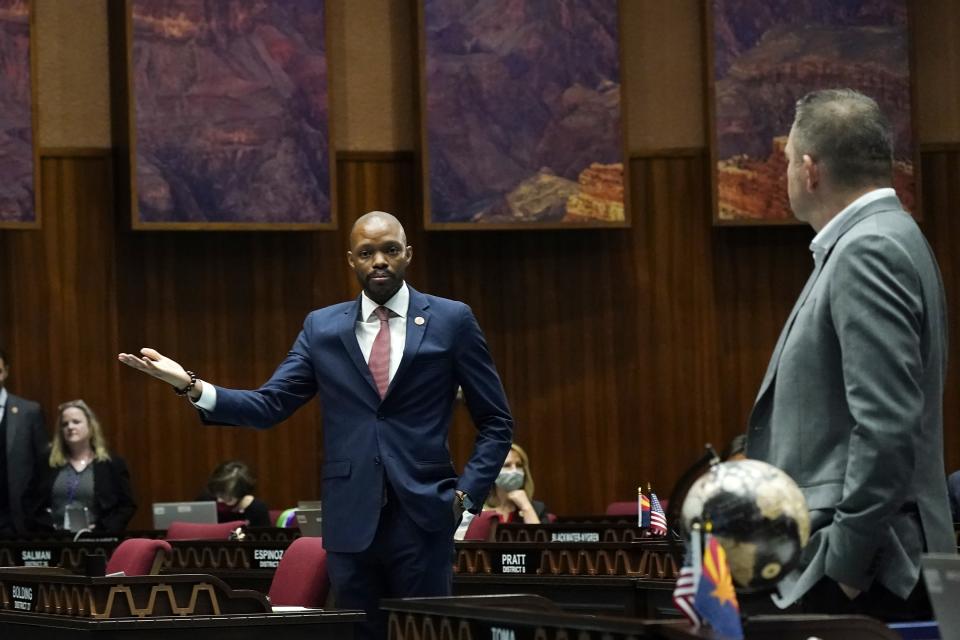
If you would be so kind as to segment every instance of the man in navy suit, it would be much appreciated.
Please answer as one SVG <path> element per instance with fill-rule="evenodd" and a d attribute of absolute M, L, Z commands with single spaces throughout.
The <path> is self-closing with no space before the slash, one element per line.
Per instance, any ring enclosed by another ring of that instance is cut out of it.
<path fill-rule="evenodd" d="M 6 390 L 5 384 L 10 372 L 11 363 L 5 352 L 0 349 L 0 537 L 25 531 L 23 499 L 28 490 L 28 484 L 35 474 L 36 470 L 47 463 L 46 449 L 47 439 L 42 410 L 39 404 L 14 395 Z"/>
<path fill-rule="evenodd" d="M 385 616 L 377 609 L 380 598 L 450 595 L 452 587 L 452 536 L 464 509 L 478 511 L 509 450 L 512 437 L 512 420 L 502 386 L 482 333 L 466 304 L 420 293 L 404 283 L 404 273 L 413 255 L 402 227 L 393 215 L 372 211 L 357 220 L 351 232 L 348 259 L 364 291 L 358 299 L 311 312 L 286 358 L 268 381 L 255 391 L 232 390 L 204 383 L 174 361 L 146 347 L 139 356 L 119 354 L 120 361 L 171 384 L 194 401 L 206 423 L 268 427 L 284 420 L 316 394 L 321 397 L 324 438 L 323 490 L 324 538 L 330 575 L 339 607 L 365 609 L 370 619 L 363 630 L 366 637 L 386 637 Z M 447 440 L 454 398 L 459 385 L 478 432 L 473 454 L 459 479 L 451 463 Z"/>

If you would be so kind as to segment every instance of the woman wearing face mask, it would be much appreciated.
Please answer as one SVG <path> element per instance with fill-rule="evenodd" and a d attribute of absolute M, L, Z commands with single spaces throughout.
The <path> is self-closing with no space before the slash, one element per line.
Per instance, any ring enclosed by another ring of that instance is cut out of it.
<path fill-rule="evenodd" d="M 513 443 L 495 483 L 483 506 L 484 511 L 492 510 L 496 511 L 500 521 L 504 523 L 513 522 L 522 522 L 528 524 L 537 524 L 547 519 L 547 510 L 544 503 L 533 499 L 534 483 L 527 454 L 519 445 Z M 455 539 L 463 539 L 473 514 L 465 513 L 464 518 L 454 535 Z"/>
<path fill-rule="evenodd" d="M 75 531 L 81 528 L 88 528 L 100 532 L 119 532 L 124 530 L 136 509 L 132 494 L 128 469 L 123 459 L 109 452 L 101 426 L 95 414 L 83 400 L 73 400 L 59 406 L 57 425 L 50 449 L 48 464 L 39 470 L 24 506 L 33 529 L 67 529 Z"/>

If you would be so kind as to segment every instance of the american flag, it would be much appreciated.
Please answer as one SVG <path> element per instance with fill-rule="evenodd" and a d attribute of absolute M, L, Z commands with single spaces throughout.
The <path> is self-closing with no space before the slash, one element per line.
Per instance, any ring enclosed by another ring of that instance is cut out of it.
<path fill-rule="evenodd" d="M 651 509 L 650 520 L 650 529 L 652 535 L 659 536 L 666 536 L 668 529 L 665 513 L 655 493 L 651 491 L 650 494 Z"/>
<path fill-rule="evenodd" d="M 679 574 L 672 597 L 674 604 L 695 628 L 699 628 L 701 624 L 701 619 L 694 606 L 694 601 L 698 585 L 697 575 L 692 565 L 686 564 L 682 568 Z"/>
<path fill-rule="evenodd" d="M 672 598 L 675 605 L 691 623 L 695 629 L 701 626 L 702 620 L 694 605 L 695 596 L 699 586 L 700 574 L 702 570 L 701 536 L 699 523 L 695 523 L 692 528 L 687 560 L 681 570 L 676 583 Z"/>

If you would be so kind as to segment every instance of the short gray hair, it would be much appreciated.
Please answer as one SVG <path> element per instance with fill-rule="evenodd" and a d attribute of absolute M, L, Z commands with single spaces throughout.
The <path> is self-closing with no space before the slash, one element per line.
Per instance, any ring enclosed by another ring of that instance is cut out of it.
<path fill-rule="evenodd" d="M 792 140 L 795 157 L 801 157 L 805 154 L 824 166 L 833 182 L 841 188 L 854 188 L 875 185 L 889 185 L 892 179 L 893 161 L 893 137 L 890 123 L 872 98 L 851 89 L 833 89 L 810 92 L 797 102 Z"/>

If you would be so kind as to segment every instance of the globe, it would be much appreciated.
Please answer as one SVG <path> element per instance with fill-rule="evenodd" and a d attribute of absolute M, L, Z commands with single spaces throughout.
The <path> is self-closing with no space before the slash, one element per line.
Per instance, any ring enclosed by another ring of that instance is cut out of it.
<path fill-rule="evenodd" d="M 743 593 L 772 589 L 797 563 L 810 535 L 809 513 L 803 496 L 795 482 L 786 473 L 771 465 L 757 460 L 741 460 L 715 464 L 692 484 L 682 505 L 681 520 L 689 535 L 693 522 L 698 521 L 708 527 L 726 552 L 733 580 Z"/>

